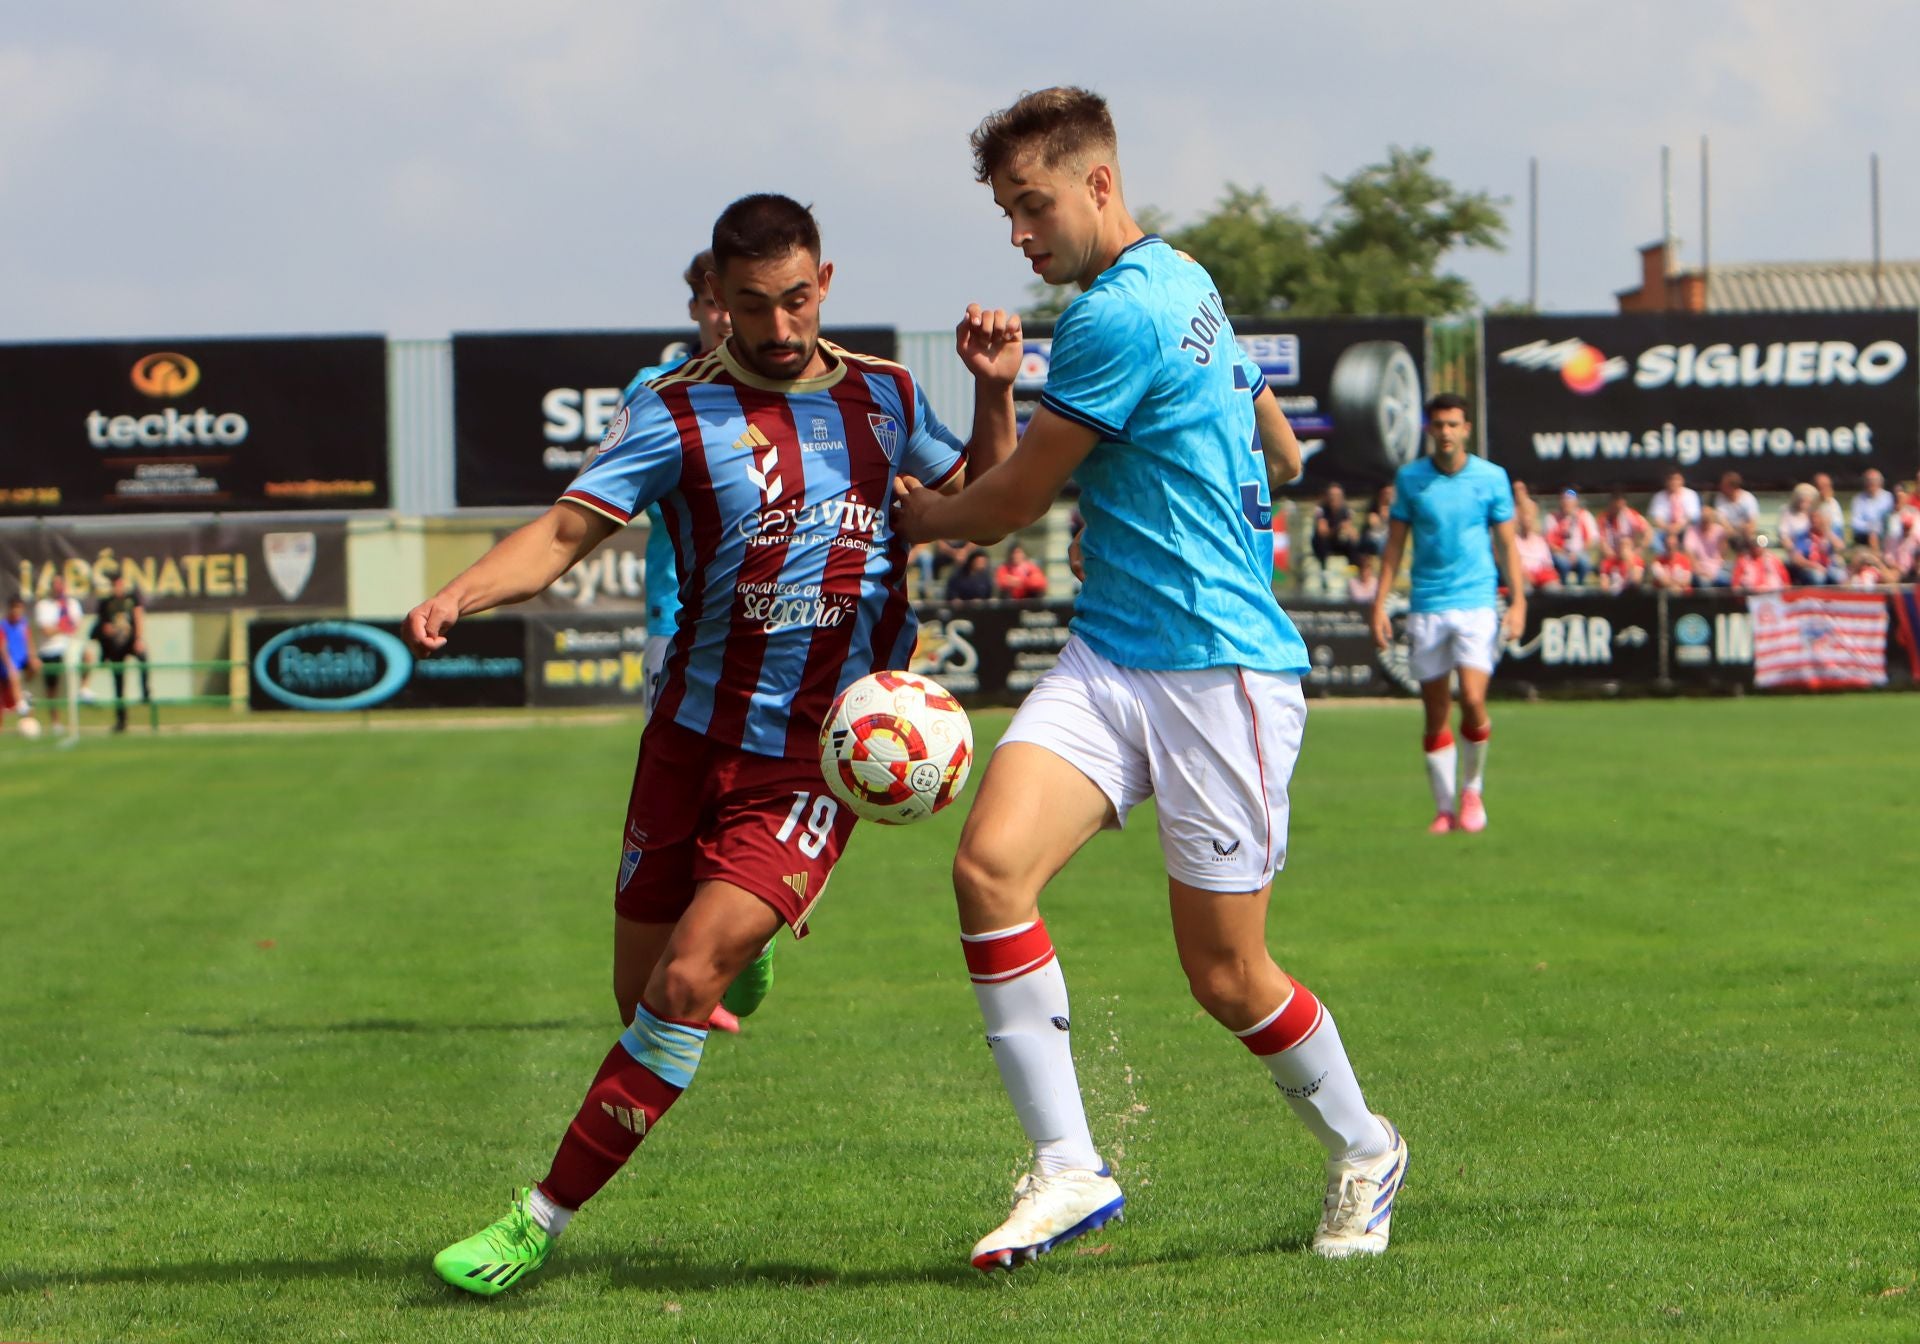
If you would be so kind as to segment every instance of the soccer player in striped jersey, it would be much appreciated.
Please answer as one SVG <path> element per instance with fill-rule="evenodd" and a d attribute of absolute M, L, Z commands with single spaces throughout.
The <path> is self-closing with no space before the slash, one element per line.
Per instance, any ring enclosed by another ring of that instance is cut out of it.
<path fill-rule="evenodd" d="M 646 508 L 648 528 L 645 550 L 645 587 L 647 614 L 647 635 L 643 653 L 643 692 L 646 709 L 651 713 L 664 679 L 665 662 L 682 608 L 674 549 L 658 502 Z M 623 403 L 632 400 L 641 387 L 684 366 L 693 358 L 711 355 L 731 333 L 731 319 L 714 297 L 707 278 L 715 269 L 711 248 L 697 254 L 682 275 L 689 288 L 688 315 L 696 323 L 698 349 L 689 353 L 684 347 L 658 364 L 641 368 L 623 390 Z M 727 990 L 709 1025 L 730 1032 L 739 1031 L 739 1019 L 753 1014 L 772 986 L 774 942 L 770 940 L 757 958 L 746 967 Z M 631 1003 L 625 994 L 619 996 L 624 1021 L 631 1013 Z"/>
<path fill-rule="evenodd" d="M 1372 605 L 1371 624 L 1376 644 L 1387 649 L 1392 639 L 1388 604 L 1392 582 L 1408 540 L 1413 544 L 1411 608 L 1407 621 L 1410 671 L 1420 684 L 1425 718 L 1423 743 L 1428 779 L 1436 810 L 1428 833 L 1479 832 L 1488 824 L 1482 794 L 1491 723 L 1486 709 L 1487 688 L 1503 641 L 1517 639 L 1525 627 L 1526 590 L 1516 545 L 1513 493 L 1506 470 L 1469 452 L 1472 428 L 1465 399 L 1445 392 L 1429 400 L 1426 410 L 1430 455 L 1399 468 L 1383 566 L 1383 580 Z M 1497 611 L 1496 550 L 1508 582 L 1509 605 L 1503 622 Z M 1459 683 L 1461 746 L 1457 747 L 1449 727 L 1454 674 Z"/>
<path fill-rule="evenodd" d="M 1123 201 L 1113 124 L 1104 100 L 1082 89 L 1050 88 L 983 120 L 973 137 L 976 172 L 1011 223 L 1011 240 L 1045 281 L 1082 289 L 1056 323 L 1046 393 L 1011 458 L 954 497 L 902 482 L 899 525 L 911 538 L 1002 536 L 1044 515 L 1070 476 L 1081 486 L 1083 588 L 1062 658 L 1025 700 L 992 758 L 964 829 L 954 868 L 964 952 L 999 1073 L 1035 1154 L 1007 1218 L 972 1249 L 976 1267 L 1010 1269 L 1120 1214 L 1125 1199 L 1091 1139 L 1073 1068 L 1067 991 L 1038 903 L 1044 884 L 1101 829 L 1121 826 L 1133 805 L 1155 796 L 1177 953 L 1196 1001 L 1263 1063 L 1284 1098 L 1328 1151 L 1327 1188 L 1314 1250 L 1329 1257 L 1383 1252 L 1407 1150 L 1396 1129 L 1368 1108 L 1333 1021 L 1316 996 L 1273 963 L 1264 936 L 1273 878 L 1285 860 L 1289 778 L 1303 737 L 1306 647 L 1272 593 L 1271 491 L 1298 474 L 1301 452 L 1258 368 L 1240 351 L 1212 280 L 1201 266 L 1138 226 Z"/>
<path fill-rule="evenodd" d="M 973 433 L 965 446 L 939 422 L 911 374 L 899 365 L 853 354 L 820 339 L 820 309 L 833 279 L 810 211 L 782 195 L 736 200 L 714 225 L 712 295 L 731 316 L 734 333 L 717 350 L 637 389 L 561 500 L 408 615 L 407 639 L 422 657 L 446 645 L 458 619 L 536 594 L 651 503 L 660 502 L 686 601 L 642 740 L 616 878 L 616 992 L 633 1005 L 629 1027 L 606 1056 L 545 1174 L 495 1224 L 439 1253 L 434 1267 L 448 1283 L 483 1296 L 499 1293 L 542 1264 L 573 1214 L 617 1172 L 694 1077 L 712 1011 L 727 987 L 784 923 L 800 938 L 855 824 L 819 778 L 817 732 L 836 694 L 861 675 L 907 663 L 917 632 L 904 584 L 908 547 L 888 518 L 893 480 L 904 473 L 953 489 L 1003 460 L 1014 446 L 1013 384 L 1023 344 L 1017 317 L 972 306 L 956 331 L 958 354 L 977 380 Z"/>

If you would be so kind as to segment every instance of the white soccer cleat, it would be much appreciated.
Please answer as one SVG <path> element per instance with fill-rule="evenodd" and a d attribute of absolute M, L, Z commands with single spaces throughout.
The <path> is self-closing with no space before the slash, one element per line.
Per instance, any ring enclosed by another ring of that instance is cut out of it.
<path fill-rule="evenodd" d="M 1062 1243 L 1121 1217 L 1125 1202 L 1124 1195 L 1106 1167 L 1100 1170 L 1072 1169 L 1048 1175 L 1035 1171 L 1023 1175 L 1016 1185 L 1012 1210 L 1006 1221 L 974 1246 L 970 1263 L 982 1271 L 1013 1268 L 1033 1260 Z"/>
<path fill-rule="evenodd" d="M 1391 1145 L 1384 1155 L 1358 1163 L 1328 1162 L 1328 1188 L 1323 1203 L 1323 1216 L 1313 1242 L 1314 1252 L 1327 1258 L 1382 1254 L 1387 1248 L 1395 1199 L 1403 1183 L 1407 1167 L 1408 1147 L 1401 1135 L 1387 1118 L 1375 1115 L 1390 1135 Z"/>

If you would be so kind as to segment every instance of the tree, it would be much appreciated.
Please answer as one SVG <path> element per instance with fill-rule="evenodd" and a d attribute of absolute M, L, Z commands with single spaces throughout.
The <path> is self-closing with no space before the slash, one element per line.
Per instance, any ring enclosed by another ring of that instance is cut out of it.
<path fill-rule="evenodd" d="M 1477 302 L 1470 283 L 1439 267 L 1454 248 L 1505 249 L 1504 198 L 1460 190 L 1433 171 L 1431 149 L 1390 147 L 1386 161 L 1364 167 L 1345 179 L 1325 179 L 1334 196 L 1318 219 L 1310 221 L 1298 210 L 1274 205 L 1264 190 L 1229 184 L 1215 211 L 1185 228 L 1166 228 L 1166 217 L 1150 208 L 1139 213 L 1141 224 L 1199 260 L 1213 277 L 1229 314 L 1240 316 L 1384 315 L 1439 316 L 1467 311 Z M 1029 318 L 1056 318 L 1074 292 L 1037 284 Z"/>

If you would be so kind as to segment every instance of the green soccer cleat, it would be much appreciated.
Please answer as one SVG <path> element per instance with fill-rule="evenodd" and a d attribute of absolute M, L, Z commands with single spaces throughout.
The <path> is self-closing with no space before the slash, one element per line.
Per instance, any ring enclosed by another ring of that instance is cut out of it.
<path fill-rule="evenodd" d="M 485 1229 L 441 1251 L 432 1262 L 437 1273 L 450 1285 L 481 1296 L 496 1295 L 543 1265 L 554 1244 L 554 1239 L 535 1222 L 527 1209 L 530 1190 L 521 1189 L 508 1213 Z"/>
<path fill-rule="evenodd" d="M 755 960 L 742 970 L 723 995 L 722 1006 L 738 1018 L 744 1019 L 756 1011 L 772 988 L 774 978 L 773 961 L 776 941 L 770 939 Z"/>

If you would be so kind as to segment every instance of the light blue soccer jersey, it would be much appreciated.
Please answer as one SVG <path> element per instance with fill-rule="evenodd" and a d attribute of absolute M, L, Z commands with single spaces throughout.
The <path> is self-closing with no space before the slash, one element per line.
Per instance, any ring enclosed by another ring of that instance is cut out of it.
<path fill-rule="evenodd" d="M 1264 377 L 1238 345 L 1212 280 L 1200 265 L 1152 234 L 1129 246 L 1065 311 L 1056 324 L 1042 405 L 1102 436 L 1073 475 L 1081 490 L 1085 579 L 1071 628 L 1098 653 L 1121 666 L 1161 671 L 1236 666 L 1267 672 L 1304 672 L 1310 664 L 1304 643 L 1272 593 L 1272 507 L 1252 406 Z"/>
<path fill-rule="evenodd" d="M 1496 607 L 1498 583 L 1490 527 L 1515 517 L 1511 486 L 1506 470 L 1484 459 L 1469 455 L 1463 468 L 1450 476 L 1437 470 L 1431 458 L 1422 458 L 1399 468 L 1390 518 L 1409 524 L 1413 544 L 1411 610 L 1419 613 Z"/>
<path fill-rule="evenodd" d="M 648 637 L 672 637 L 676 631 L 681 605 L 678 576 L 672 542 L 660 507 L 656 503 L 647 509 L 648 530 L 644 556 L 647 615 Z M 622 394 L 623 403 L 630 401 L 641 386 L 686 364 L 690 356 L 683 354 L 676 358 L 641 369 L 627 385 Z"/>

